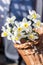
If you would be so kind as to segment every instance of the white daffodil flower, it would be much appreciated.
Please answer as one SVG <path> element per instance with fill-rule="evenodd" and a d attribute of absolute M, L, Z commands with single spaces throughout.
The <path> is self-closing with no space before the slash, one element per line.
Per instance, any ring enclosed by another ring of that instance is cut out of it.
<path fill-rule="evenodd" d="M 16 32 L 22 32 L 23 30 L 23 28 L 22 27 L 18 27 L 16 30 L 18 31 Z"/>
<path fill-rule="evenodd" d="M 38 15 L 34 10 L 30 11 L 29 9 L 29 14 L 31 14 L 27 16 L 27 18 L 33 20 L 37 18 L 41 18 L 40 17 L 39 13 Z"/>
<path fill-rule="evenodd" d="M 31 33 L 32 31 L 32 27 L 30 26 L 26 29 L 25 27 L 24 30 L 26 33 Z"/>
<path fill-rule="evenodd" d="M 5 28 L 6 27 L 2 26 L 2 31 L 3 31 L 1 35 L 2 37 L 6 37 L 10 35 L 10 30 Z"/>
<path fill-rule="evenodd" d="M 25 18 L 23 18 L 21 26 L 25 27 L 23 28 L 27 28 L 31 25 L 31 21 L 27 21 L 27 19 Z"/>
<path fill-rule="evenodd" d="M 16 36 L 20 38 L 21 39 L 23 37 L 24 33 L 22 32 L 17 32 L 17 30 L 14 32 L 14 36 Z"/>
<path fill-rule="evenodd" d="M 3 37 L 7 37 L 8 33 L 6 31 L 5 27 L 3 25 L 1 30 L 3 31 L 1 35 Z"/>
<path fill-rule="evenodd" d="M 14 36 L 19 38 L 19 40 L 20 42 L 20 39 L 25 38 L 28 36 L 23 33 L 25 32 L 19 32 L 15 31 L 14 34 Z"/>
<path fill-rule="evenodd" d="M 34 20 L 33 26 L 35 27 L 33 28 L 39 28 L 43 25 L 40 20 Z"/>
<path fill-rule="evenodd" d="M 31 22 L 32 21 L 27 21 L 26 17 L 25 19 L 24 17 L 21 23 L 21 27 L 24 28 L 22 29 L 28 33 L 31 28 L 32 31 Z"/>
<path fill-rule="evenodd" d="M 9 18 L 11 17 L 6 18 L 6 22 L 5 25 L 8 25 L 9 23 L 13 24 L 16 18 L 14 15 L 13 17 Z"/>
<path fill-rule="evenodd" d="M 12 40 L 11 39 L 10 37 L 11 33 L 7 31 L 3 31 L 1 35 L 3 37 L 7 37 L 8 40 Z"/>
<path fill-rule="evenodd" d="M 38 39 L 38 36 L 36 36 L 36 33 L 31 33 L 28 35 L 28 39 L 32 40 L 33 41 L 36 39 Z"/>
<path fill-rule="evenodd" d="M 11 38 L 14 43 L 21 43 L 20 40 L 20 38 L 16 36 L 12 35 L 12 37 Z"/>
<path fill-rule="evenodd" d="M 21 22 L 17 23 L 19 22 L 15 21 L 16 28 L 17 32 L 22 32 L 23 28 L 22 26 L 21 28 Z"/>
<path fill-rule="evenodd" d="M 18 32 L 22 32 L 23 28 L 22 27 L 18 27 L 17 30 Z"/>
<path fill-rule="evenodd" d="M 7 36 L 7 32 L 5 32 L 5 27 L 3 25 L 1 30 L 3 31 L 1 34 L 2 37 L 6 37 Z"/>
<path fill-rule="evenodd" d="M 5 31 L 3 32 L 2 32 L 1 36 L 3 37 L 7 37 L 8 35 L 9 34 Z"/>

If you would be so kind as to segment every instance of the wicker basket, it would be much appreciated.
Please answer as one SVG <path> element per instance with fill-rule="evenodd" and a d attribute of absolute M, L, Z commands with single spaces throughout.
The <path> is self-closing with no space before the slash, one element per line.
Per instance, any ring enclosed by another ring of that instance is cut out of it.
<path fill-rule="evenodd" d="M 36 32 L 40 33 L 39 34 L 39 38 L 40 37 L 38 41 L 37 39 L 38 45 L 37 43 L 36 48 L 37 48 L 36 53 L 34 49 L 29 46 L 34 42 L 28 42 L 20 45 L 18 44 L 14 44 L 14 48 L 15 46 L 16 48 L 22 57 L 26 64 L 27 65 L 43 65 L 43 27 L 41 27 L 41 28 L 36 30 Z M 36 43 L 35 42 L 35 44 L 36 44 Z"/>

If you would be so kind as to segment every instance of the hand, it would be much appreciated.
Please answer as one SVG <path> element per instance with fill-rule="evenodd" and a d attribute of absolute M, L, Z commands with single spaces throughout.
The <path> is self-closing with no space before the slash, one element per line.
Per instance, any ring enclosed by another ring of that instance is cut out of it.
<path fill-rule="evenodd" d="M 42 26 L 39 28 L 38 28 L 34 30 L 40 34 L 43 34 L 43 26 Z"/>

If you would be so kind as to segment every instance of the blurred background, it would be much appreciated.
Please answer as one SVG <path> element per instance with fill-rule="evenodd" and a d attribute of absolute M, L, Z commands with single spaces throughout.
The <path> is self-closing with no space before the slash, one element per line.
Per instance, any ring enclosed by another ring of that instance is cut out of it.
<path fill-rule="evenodd" d="M 0 65 L 25 65 L 24 61 L 22 60 L 21 62 L 21 59 L 19 58 L 21 58 L 17 51 L 13 46 L 13 42 L 9 41 L 5 38 L 2 38 L 1 35 L 1 31 L 2 33 L 1 29 L 4 24 L 6 21 L 5 20 L 7 16 L 11 17 L 11 16 L 15 15 L 18 21 L 20 20 L 21 21 L 23 17 L 25 17 L 30 13 L 27 11 L 31 10 L 35 10 L 38 14 L 39 13 L 41 17 L 40 19 L 43 23 L 43 0 L 0 0 Z"/>

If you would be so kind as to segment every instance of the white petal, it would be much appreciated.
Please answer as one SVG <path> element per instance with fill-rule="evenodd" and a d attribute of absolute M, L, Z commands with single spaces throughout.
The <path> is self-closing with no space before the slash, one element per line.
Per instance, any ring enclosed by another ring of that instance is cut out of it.
<path fill-rule="evenodd" d="M 28 21 L 28 24 L 31 25 L 31 21 Z"/>
<path fill-rule="evenodd" d="M 8 23 L 7 21 L 4 25 L 5 26 L 10 24 Z"/>
<path fill-rule="evenodd" d="M 32 13 L 32 11 L 30 9 L 29 12 L 30 16 Z"/>
<path fill-rule="evenodd" d="M 37 16 L 37 18 L 40 18 L 41 17 L 38 13 Z"/>
<path fill-rule="evenodd" d="M 15 31 L 16 29 L 15 25 L 12 30 Z"/>
<path fill-rule="evenodd" d="M 29 28 L 29 32 L 32 32 L 32 27 L 30 26 Z"/>
<path fill-rule="evenodd" d="M 4 26 L 3 25 L 1 30 L 4 31 L 6 30 Z"/>
<path fill-rule="evenodd" d="M 35 13 L 36 15 L 36 11 L 32 10 L 32 14 L 34 14 Z"/>
<path fill-rule="evenodd" d="M 25 18 L 23 18 L 22 22 L 27 22 L 27 19 Z"/>
<path fill-rule="evenodd" d="M 1 37 L 4 37 L 3 32 L 1 33 Z"/>
<path fill-rule="evenodd" d="M 31 15 L 28 15 L 27 17 L 28 19 L 32 19 Z"/>
<path fill-rule="evenodd" d="M 12 40 L 15 45 L 16 43 L 16 41 L 14 40 Z"/>
<path fill-rule="evenodd" d="M 35 35 L 35 39 L 38 39 L 40 37 L 36 36 Z"/>
<path fill-rule="evenodd" d="M 11 37 L 9 36 L 6 37 L 8 38 L 6 39 L 11 40 Z"/>
<path fill-rule="evenodd" d="M 19 26 L 19 25 L 18 21 L 15 21 L 15 24 L 18 28 Z"/>
<path fill-rule="evenodd" d="M 15 15 L 14 17 L 13 15 L 11 19 L 14 21 L 16 19 Z"/>

